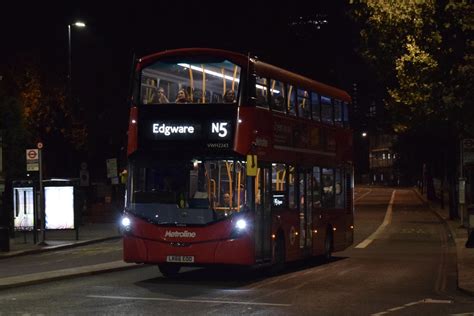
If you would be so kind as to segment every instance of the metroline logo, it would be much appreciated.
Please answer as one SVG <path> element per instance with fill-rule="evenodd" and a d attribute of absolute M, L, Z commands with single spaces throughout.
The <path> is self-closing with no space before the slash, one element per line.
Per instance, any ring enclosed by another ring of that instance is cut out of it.
<path fill-rule="evenodd" d="M 196 233 L 194 232 L 190 232 L 186 230 L 181 232 L 179 231 L 171 231 L 167 230 L 165 233 L 165 237 L 172 238 L 182 237 L 187 238 L 194 238 L 196 237 Z"/>

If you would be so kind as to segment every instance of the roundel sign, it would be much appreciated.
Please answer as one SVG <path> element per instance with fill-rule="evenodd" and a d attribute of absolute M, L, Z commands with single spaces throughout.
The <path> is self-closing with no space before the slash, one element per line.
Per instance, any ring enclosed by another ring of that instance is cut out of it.
<path fill-rule="evenodd" d="M 26 152 L 26 159 L 29 160 L 37 160 L 38 158 L 38 150 L 36 149 L 28 149 Z"/>
<path fill-rule="evenodd" d="M 463 141 L 463 145 L 464 149 L 473 149 L 474 147 L 474 139 L 464 139 Z"/>

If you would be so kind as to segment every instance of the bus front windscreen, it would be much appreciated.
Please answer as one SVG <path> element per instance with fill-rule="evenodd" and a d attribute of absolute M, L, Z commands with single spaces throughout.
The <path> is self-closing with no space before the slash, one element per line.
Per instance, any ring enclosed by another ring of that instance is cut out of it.
<path fill-rule="evenodd" d="M 129 168 L 130 174 L 126 211 L 151 223 L 166 225 L 205 225 L 225 218 L 239 212 L 248 211 L 246 188 L 246 177 L 245 162 L 237 160 L 192 160 L 194 161 L 172 162 L 157 164 L 150 166 L 142 166 L 137 163 L 131 163 Z"/>
<path fill-rule="evenodd" d="M 141 78 L 140 100 L 144 104 L 187 103 L 237 103 L 238 91 L 240 79 L 241 67 L 229 61 L 210 57 L 193 57 L 192 59 L 188 58 L 176 58 L 160 60 L 142 69 Z"/>

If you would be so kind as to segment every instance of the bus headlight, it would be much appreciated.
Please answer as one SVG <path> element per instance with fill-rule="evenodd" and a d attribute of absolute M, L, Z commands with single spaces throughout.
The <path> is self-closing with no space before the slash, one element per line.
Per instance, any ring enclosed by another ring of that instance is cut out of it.
<path fill-rule="evenodd" d="M 247 226 L 247 222 L 243 219 L 240 219 L 236 222 L 235 227 L 239 230 L 245 230 Z"/>
<path fill-rule="evenodd" d="M 249 224 L 246 219 L 239 218 L 235 223 L 232 229 L 230 236 L 230 238 L 238 238 L 242 236 L 247 232 L 249 225 Z"/>
<path fill-rule="evenodd" d="M 129 232 L 131 229 L 131 221 L 129 217 L 124 216 L 121 220 L 121 225 L 122 229 L 126 232 Z"/>

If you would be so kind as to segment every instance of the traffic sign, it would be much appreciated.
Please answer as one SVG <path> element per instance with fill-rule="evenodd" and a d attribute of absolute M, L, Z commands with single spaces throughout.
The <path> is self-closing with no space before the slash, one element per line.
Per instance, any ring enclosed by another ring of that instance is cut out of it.
<path fill-rule="evenodd" d="M 26 152 L 26 157 L 27 161 L 33 161 L 38 160 L 38 149 L 27 149 Z"/>
<path fill-rule="evenodd" d="M 43 143 L 42 142 L 38 142 L 37 144 L 37 148 L 40 149 L 44 148 L 43 147 Z"/>
<path fill-rule="evenodd" d="M 39 164 L 35 163 L 31 164 L 30 162 L 28 165 L 27 163 L 27 170 L 28 172 L 33 171 L 39 171 Z"/>
<path fill-rule="evenodd" d="M 107 172 L 107 178 L 112 178 L 117 176 L 117 159 L 115 158 L 111 158 L 113 159 L 108 159 L 106 160 Z"/>
<path fill-rule="evenodd" d="M 474 163 L 474 139 L 463 139 L 462 143 L 463 159 L 463 164 L 470 164 Z"/>
<path fill-rule="evenodd" d="M 39 150 L 37 149 L 27 149 L 26 152 L 26 161 L 27 165 L 26 166 L 27 171 L 39 171 Z"/>
<path fill-rule="evenodd" d="M 80 186 L 89 186 L 89 171 L 87 170 L 80 170 Z"/>

